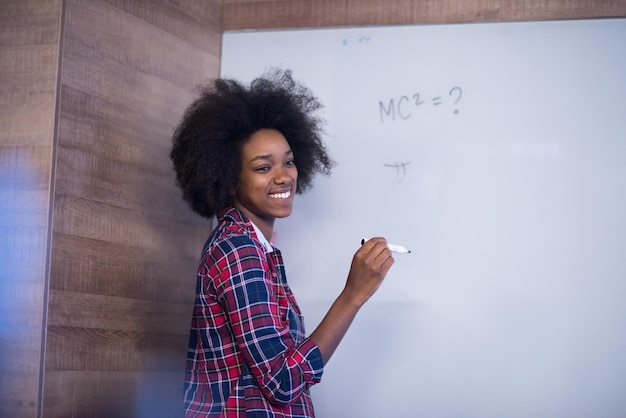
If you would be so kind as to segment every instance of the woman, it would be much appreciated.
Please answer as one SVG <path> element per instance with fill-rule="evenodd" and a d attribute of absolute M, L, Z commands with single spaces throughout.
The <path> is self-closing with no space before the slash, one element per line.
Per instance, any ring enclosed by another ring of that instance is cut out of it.
<path fill-rule="evenodd" d="M 374 294 L 394 261 L 383 237 L 369 240 L 355 252 L 345 287 L 315 331 L 307 337 L 299 308 L 287 283 L 281 252 L 270 243 L 275 219 L 291 215 L 294 196 L 310 188 L 315 173 L 329 174 L 332 164 L 322 141 L 321 120 L 314 115 L 321 105 L 307 88 L 293 80 L 290 71 L 275 70 L 245 86 L 235 80 L 219 79 L 201 87 L 199 96 L 187 109 L 174 135 L 171 156 L 183 196 L 194 211 L 207 218 L 217 215 L 218 223 L 205 244 L 199 266 L 186 369 L 185 392 L 186 417 L 314 417 L 314 412 L 308 388 L 321 380 L 323 370 L 362 305 Z"/>

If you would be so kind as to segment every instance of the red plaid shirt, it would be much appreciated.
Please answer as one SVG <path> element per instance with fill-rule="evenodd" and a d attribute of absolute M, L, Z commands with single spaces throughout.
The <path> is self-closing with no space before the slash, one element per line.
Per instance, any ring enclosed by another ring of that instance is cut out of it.
<path fill-rule="evenodd" d="M 186 368 L 185 397 L 186 417 L 315 417 L 309 391 L 310 386 L 320 381 L 323 370 L 321 353 L 313 341 L 305 337 L 303 320 L 294 297 L 286 282 L 282 256 L 276 248 L 268 253 L 259 240 L 252 225 L 238 210 L 231 208 L 223 214 L 218 225 L 205 244 L 199 268 Z"/>

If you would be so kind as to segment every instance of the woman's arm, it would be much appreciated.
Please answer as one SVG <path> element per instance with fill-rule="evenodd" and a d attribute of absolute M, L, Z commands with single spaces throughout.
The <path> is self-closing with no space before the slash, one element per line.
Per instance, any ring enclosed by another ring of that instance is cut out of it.
<path fill-rule="evenodd" d="M 394 262 L 392 255 L 386 244 L 386 240 L 382 238 L 373 238 L 364 243 L 354 255 L 346 284 L 342 292 L 335 301 L 322 321 L 309 338 L 314 341 L 320 350 L 325 364 L 327 363 L 349 328 L 358 311 L 377 290 Z"/>

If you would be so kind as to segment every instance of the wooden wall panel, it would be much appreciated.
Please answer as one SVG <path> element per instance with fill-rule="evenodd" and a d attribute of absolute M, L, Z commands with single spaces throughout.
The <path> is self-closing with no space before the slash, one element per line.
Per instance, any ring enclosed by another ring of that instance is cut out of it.
<path fill-rule="evenodd" d="M 173 417 L 180 416 L 169 412 L 181 408 L 180 399 L 164 399 L 159 397 L 164 393 L 181 392 L 180 373 L 155 373 L 108 371 L 65 371 L 63 372 L 48 372 L 46 377 L 47 383 L 47 391 L 46 412 L 44 416 L 53 416 L 58 418 L 77 417 L 108 417 L 123 418 L 146 417 Z M 66 411 L 55 415 L 51 415 L 49 411 Z"/>
<path fill-rule="evenodd" d="M 181 199 L 169 158 L 171 135 L 186 106 L 190 103 L 197 83 L 218 75 L 221 34 L 221 3 L 216 1 L 178 0 L 66 0 L 60 96 L 49 301 L 44 388 L 43 417 L 87 416 L 92 417 L 126 417 L 181 416 L 184 365 L 199 252 L 210 230 L 210 223 L 192 213 Z"/>
<path fill-rule="evenodd" d="M 0 4 L 0 417 L 25 418 L 36 417 L 39 405 L 39 384 L 40 380 L 47 263 L 49 243 L 49 207 L 54 135 L 61 8 L 61 0 L 2 0 Z"/>
<path fill-rule="evenodd" d="M 498 0 L 332 0 L 224 0 L 223 19 L 223 30 L 265 29 L 321 27 L 412 24 L 419 23 L 446 23 L 533 20 L 621 17 L 626 16 L 626 3 L 622 0 L 520 0 L 516 1 Z"/>

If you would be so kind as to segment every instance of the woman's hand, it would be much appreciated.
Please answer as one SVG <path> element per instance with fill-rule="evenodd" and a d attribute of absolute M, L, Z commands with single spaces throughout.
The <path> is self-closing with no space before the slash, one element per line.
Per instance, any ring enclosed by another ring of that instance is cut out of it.
<path fill-rule="evenodd" d="M 345 295 L 351 299 L 358 306 L 362 306 L 377 290 L 386 276 L 394 261 L 391 251 L 388 249 L 386 240 L 381 237 L 377 237 L 368 240 L 358 249 L 353 258 L 350 270 L 344 291 Z"/>

